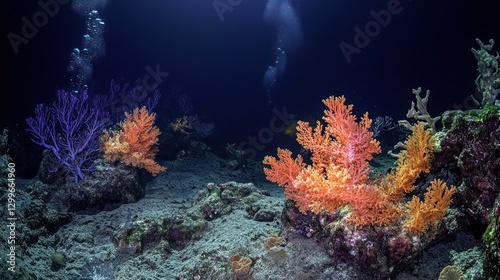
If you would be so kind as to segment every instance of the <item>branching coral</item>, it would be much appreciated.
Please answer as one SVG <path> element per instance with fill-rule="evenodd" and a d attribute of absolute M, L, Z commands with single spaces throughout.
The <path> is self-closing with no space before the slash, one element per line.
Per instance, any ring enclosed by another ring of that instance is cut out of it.
<path fill-rule="evenodd" d="M 328 107 L 323 118 L 327 126 L 325 126 L 319 121 L 314 129 L 306 122 L 298 122 L 297 129 L 297 140 L 306 149 L 312 152 L 312 166 L 306 166 L 299 155 L 296 160 L 291 158 L 291 151 L 278 149 L 278 159 L 271 157 L 265 157 L 264 162 L 272 167 L 264 169 L 268 180 L 275 182 L 284 187 L 287 198 L 295 201 L 300 210 L 304 213 L 308 210 L 318 213 L 323 210 L 334 211 L 341 206 L 348 205 L 353 209 L 352 221 L 359 225 L 363 225 L 373 223 L 380 224 L 396 217 L 390 213 L 395 213 L 383 194 L 379 192 L 376 186 L 368 184 L 369 167 L 368 161 L 372 159 L 374 154 L 380 153 L 380 143 L 372 138 L 373 133 L 369 131 L 371 120 L 366 112 L 359 122 L 352 113 L 352 105 L 345 105 L 345 97 L 331 97 L 322 102 Z"/>
<path fill-rule="evenodd" d="M 443 218 L 448 207 L 451 202 L 453 193 L 455 192 L 456 188 L 452 186 L 452 187 L 448 189 L 446 183 L 437 178 L 437 180 L 433 180 L 425 195 L 425 200 L 422 202 L 418 197 L 414 196 L 411 201 L 407 204 L 408 214 L 408 218 L 405 223 L 405 227 L 413 234 L 419 235 L 426 231 L 429 226 L 433 224 L 434 225 Z"/>
<path fill-rule="evenodd" d="M 291 155 L 292 155 L 291 151 L 284 149 L 278 149 L 278 159 L 271 156 L 266 156 L 264 159 L 264 164 L 267 164 L 271 166 L 271 168 L 265 168 L 264 171 L 268 179 L 269 180 L 274 182 L 281 186 L 287 186 L 292 184 L 297 176 L 304 167 L 306 166 L 303 162 L 302 158 L 299 154 L 296 159 L 292 159 Z"/>
<path fill-rule="evenodd" d="M 297 140 L 303 147 L 311 152 L 311 165 L 304 164 L 301 156 L 293 159 L 289 150 L 278 149 L 278 159 L 268 155 L 263 162 L 271 167 L 264 169 L 267 179 L 284 187 L 286 198 L 294 201 L 301 212 L 311 211 L 316 214 L 322 211 L 333 212 L 344 206 L 351 210 L 349 220 L 357 226 L 374 225 L 382 225 L 394 222 L 404 216 L 404 195 L 414 190 L 413 184 L 420 174 L 429 172 L 435 140 L 430 131 L 425 129 L 423 124 L 417 124 L 412 129 L 413 133 L 404 144 L 405 149 L 398 155 L 397 168 L 380 181 L 380 185 L 369 179 L 369 168 L 368 161 L 372 159 L 373 155 L 380 152 L 380 143 L 372 138 L 373 134 L 369 130 L 371 122 L 366 112 L 358 123 L 352 112 L 352 105 L 346 106 L 344 97 L 331 97 L 323 101 L 328 108 L 323 119 L 327 125 L 318 122 L 314 129 L 304 122 L 298 122 L 297 131 Z M 408 217 L 412 225 L 421 226 L 441 218 L 450 203 L 454 188 L 448 190 L 445 184 L 440 181 L 430 188 L 425 203 L 411 202 Z M 418 234 L 423 232 L 409 227 L 411 232 Z M 419 217 L 422 212 L 427 216 L 423 220 Z"/>
<path fill-rule="evenodd" d="M 173 122 L 170 125 L 173 131 L 188 135 L 192 133 L 191 132 L 193 128 L 189 122 L 187 116 L 183 116 L 183 117 L 178 118 Z"/>
<path fill-rule="evenodd" d="M 312 153 L 313 166 L 318 169 L 325 168 L 333 164 L 338 165 L 347 169 L 353 184 L 365 181 L 369 175 L 368 161 L 372 159 L 373 155 L 381 152 L 380 143 L 376 140 L 372 138 L 373 133 L 369 131 L 372 121 L 366 112 L 359 122 L 356 121 L 356 117 L 352 114 L 353 105 L 345 106 L 345 97 L 332 97 L 322 101 L 329 108 L 324 113 L 323 121 L 327 124 L 325 128 L 319 121 L 313 131 L 308 122 L 298 122 L 297 131 L 297 141 L 306 149 L 310 150 Z"/>
<path fill-rule="evenodd" d="M 479 75 L 475 81 L 478 90 L 482 96 L 481 102 L 477 101 L 474 97 L 472 97 L 478 105 L 484 106 L 489 103 L 494 103 L 500 91 L 500 56 L 497 51 L 496 56 L 489 53 L 492 49 L 494 45 L 494 40 L 490 39 L 488 44 L 486 45 L 478 39 L 476 40 L 480 47 L 480 49 L 471 49 L 477 61 Z"/>
<path fill-rule="evenodd" d="M 39 145 L 47 149 L 51 150 L 55 160 L 53 165 L 51 171 L 55 171 L 61 166 L 65 167 L 74 177 L 75 184 L 84 178 L 84 173 L 95 170 L 94 160 L 96 154 L 99 150 L 99 146 L 98 137 L 109 120 L 109 115 L 101 110 L 89 106 L 88 95 L 86 91 L 81 92 L 80 96 L 76 96 L 70 93 L 62 90 L 58 92 L 58 97 L 52 107 L 48 107 L 43 104 L 39 104 L 36 108 L 36 114 L 35 118 L 29 118 L 26 120 L 29 127 L 28 131 L 31 135 L 34 142 Z"/>
<path fill-rule="evenodd" d="M 420 123 L 412 127 L 412 135 L 402 144 L 402 148 L 404 148 L 397 156 L 396 168 L 386 176 L 386 177 L 381 183 L 380 187 L 383 192 L 387 194 L 390 201 L 397 202 L 406 194 L 414 190 L 413 184 L 420 174 L 429 172 L 432 159 L 433 151 L 435 140 L 430 131 L 425 129 L 423 125 Z"/>
<path fill-rule="evenodd" d="M 125 164 L 145 169 L 152 174 L 155 175 L 167 169 L 154 162 L 154 158 L 158 150 L 158 137 L 160 133 L 159 129 L 154 124 L 156 114 L 148 112 L 145 106 L 140 109 L 136 108 L 132 114 L 125 113 L 126 119 L 118 125 L 122 129 L 111 133 L 106 132 L 101 138 L 101 148 L 104 153 L 106 161 L 110 162 L 121 161 Z"/>
<path fill-rule="evenodd" d="M 412 101 L 411 106 L 407 113 L 406 118 L 413 118 L 422 123 L 431 129 L 433 134 L 437 133 L 436 132 L 435 123 L 440 120 L 441 116 L 435 117 L 431 117 L 427 110 L 427 105 L 430 94 L 430 90 L 427 90 L 424 98 L 421 97 L 420 94 L 422 91 L 421 86 L 417 89 L 413 89 L 412 92 L 416 97 L 416 103 Z M 411 129 L 411 124 L 406 120 L 398 121 L 399 125 L 409 130 Z M 417 107 L 415 110 L 415 106 Z"/>

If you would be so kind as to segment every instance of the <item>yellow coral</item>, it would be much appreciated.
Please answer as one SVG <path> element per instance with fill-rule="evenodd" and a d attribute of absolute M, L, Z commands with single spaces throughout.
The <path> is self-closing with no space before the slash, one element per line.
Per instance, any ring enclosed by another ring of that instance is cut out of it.
<path fill-rule="evenodd" d="M 426 231 L 430 225 L 436 226 L 438 222 L 442 219 L 452 200 L 452 196 L 456 189 L 454 186 L 448 189 L 446 183 L 439 179 L 432 181 L 430 186 L 426 192 L 424 201 L 422 202 L 418 197 L 414 196 L 410 202 L 408 202 L 407 207 L 408 217 L 405 223 L 405 227 L 413 234 L 420 235 Z"/>
<path fill-rule="evenodd" d="M 186 115 L 182 117 L 178 118 L 173 122 L 170 125 L 173 131 L 188 135 L 192 134 L 191 133 L 192 127 Z"/>
<path fill-rule="evenodd" d="M 405 150 L 403 150 L 397 155 L 396 168 L 386 176 L 386 177 L 381 183 L 380 188 L 388 197 L 390 201 L 397 202 L 401 200 L 404 195 L 416 189 L 413 185 L 416 179 L 423 173 L 428 173 L 430 169 L 435 141 L 435 139 L 432 135 L 430 130 L 424 128 L 424 125 L 419 123 L 412 127 L 412 134 L 404 143 Z"/>

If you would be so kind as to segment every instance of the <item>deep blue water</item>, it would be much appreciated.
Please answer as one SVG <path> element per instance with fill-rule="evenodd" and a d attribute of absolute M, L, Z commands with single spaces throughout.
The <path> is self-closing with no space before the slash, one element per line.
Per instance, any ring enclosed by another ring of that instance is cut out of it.
<path fill-rule="evenodd" d="M 216 123 L 216 131 L 206 141 L 213 146 L 224 146 L 229 142 L 241 142 L 268 125 L 273 116 L 273 109 L 283 110 L 285 105 L 288 112 L 298 115 L 298 119 L 322 116 L 323 107 L 320 100 L 332 95 L 345 95 L 348 103 L 354 104 L 357 116 L 368 110 L 372 117 L 386 115 L 402 120 L 414 98 L 410 90 L 419 87 L 432 90 L 428 108 L 432 116 L 461 104 L 475 91 L 476 61 L 470 49 L 477 48 L 475 37 L 485 42 L 491 38 L 500 42 L 497 4 L 493 1 L 457 1 L 453 0 L 433 1 L 381 1 L 289 0 L 301 27 L 303 39 L 299 47 L 287 53 L 286 67 L 269 91 L 262 86 L 263 74 L 276 58 L 277 27 L 265 23 L 263 16 L 267 0 L 218 1 L 234 7 L 220 14 L 216 11 L 213 0 L 110 0 L 105 8 L 99 10 L 100 16 L 105 23 L 104 32 L 105 55 L 92 64 L 93 72 L 89 85 L 95 92 L 104 93 L 108 90 L 110 80 L 119 78 L 132 81 L 147 74 L 147 66 L 171 73 L 158 88 L 164 97 L 174 88 L 182 88 L 190 97 L 193 112 L 201 116 L 204 121 Z M 39 1 L 2 1 L 2 62 L 8 74 L 1 79 L 2 92 L 1 113 L 2 126 L 15 126 L 22 134 L 26 127 L 25 118 L 33 115 L 36 104 L 53 102 L 57 89 L 68 87 L 69 74 L 67 70 L 72 49 L 80 46 L 85 29 L 85 17 L 80 16 L 71 9 L 71 3 L 59 5 L 60 10 L 43 25 L 28 43 L 20 45 L 16 54 L 8 37 L 9 32 L 22 33 L 23 16 L 30 20 L 41 8 Z M 339 45 L 343 42 L 354 46 L 355 26 L 363 30 L 370 24 L 374 28 L 369 42 L 347 61 Z M 373 13 L 389 10 L 388 5 L 398 10 L 385 25 L 375 24 Z"/>

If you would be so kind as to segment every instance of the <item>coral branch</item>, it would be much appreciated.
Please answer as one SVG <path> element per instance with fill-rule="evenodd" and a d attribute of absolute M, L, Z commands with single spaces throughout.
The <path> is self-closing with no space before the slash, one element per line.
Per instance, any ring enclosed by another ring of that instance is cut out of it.
<path fill-rule="evenodd" d="M 136 108 L 132 114 L 125 113 L 126 119 L 120 123 L 121 130 L 110 133 L 106 132 L 101 138 L 101 148 L 104 152 L 106 161 L 113 162 L 120 160 L 125 164 L 145 169 L 154 176 L 167 169 L 159 165 L 153 160 L 158 150 L 158 137 L 160 133 L 159 129 L 154 124 L 156 114 L 148 112 L 145 106 L 140 109 Z"/>
<path fill-rule="evenodd" d="M 305 166 L 302 159 L 300 155 L 294 160 L 291 156 L 292 153 L 288 150 L 284 149 L 278 149 L 278 159 L 271 156 L 266 156 L 264 159 L 264 164 L 268 164 L 272 168 L 264 168 L 264 171 L 268 180 L 276 183 L 281 186 L 287 186 L 291 185 L 299 173 Z"/>
<path fill-rule="evenodd" d="M 74 177 L 75 184 L 84 178 L 84 173 L 95 170 L 94 162 L 95 156 L 99 149 L 98 137 L 109 120 L 109 115 L 99 109 L 90 107 L 88 103 L 88 96 L 86 91 L 81 92 L 80 96 L 76 96 L 62 90 L 58 92 L 58 97 L 51 108 L 40 103 L 36 108 L 36 117 L 26 119 L 27 123 L 29 127 L 28 131 L 32 136 L 32 140 L 37 144 L 52 151 L 56 161 L 57 165 L 52 168 L 55 172 L 61 165 L 68 170 Z"/>
<path fill-rule="evenodd" d="M 496 56 L 489 53 L 492 49 L 494 45 L 494 40 L 490 39 L 488 44 L 486 45 L 476 38 L 476 42 L 480 45 L 480 49 L 471 49 L 477 61 L 478 69 L 479 74 L 475 81 L 478 90 L 482 96 L 481 102 L 477 101 L 474 97 L 472 97 L 478 105 L 484 106 L 489 103 L 495 103 L 497 97 L 500 92 L 500 56 L 497 51 Z"/>
<path fill-rule="evenodd" d="M 425 200 L 423 203 L 416 195 L 407 205 L 409 217 L 404 226 L 413 234 L 419 235 L 426 231 L 431 224 L 436 226 L 438 221 L 442 219 L 452 200 L 452 196 L 456 189 L 454 186 L 448 189 L 446 183 L 439 179 L 433 180 L 425 195 Z"/>
<path fill-rule="evenodd" d="M 420 122 L 422 122 L 431 129 L 433 134 L 437 133 L 436 132 L 435 123 L 440 120 L 440 116 L 432 118 L 427 110 L 427 105 L 430 93 L 430 90 L 427 90 L 424 98 L 421 97 L 420 94 L 422 90 L 420 86 L 418 89 L 411 90 L 416 97 L 416 105 L 412 100 L 411 107 L 408 111 L 406 117 L 409 118 L 413 118 Z M 411 129 L 411 124 L 406 120 L 398 121 L 399 125 L 409 130 Z M 415 104 L 417 108 L 415 110 Z"/>
<path fill-rule="evenodd" d="M 381 182 L 380 187 L 383 192 L 386 193 L 390 201 L 396 202 L 401 200 L 404 195 L 416 189 L 413 185 L 416 179 L 423 173 L 427 173 L 429 172 L 432 159 L 435 140 L 430 131 L 425 129 L 423 124 L 420 123 L 412 127 L 412 135 L 401 146 L 405 149 L 395 156 L 397 156 L 396 168 L 386 176 L 386 178 Z"/>

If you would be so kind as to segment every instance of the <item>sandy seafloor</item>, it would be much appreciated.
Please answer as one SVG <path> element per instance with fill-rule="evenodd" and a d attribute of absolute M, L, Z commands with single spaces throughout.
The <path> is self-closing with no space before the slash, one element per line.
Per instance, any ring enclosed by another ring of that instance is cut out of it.
<path fill-rule="evenodd" d="M 172 161 L 160 162 L 169 169 L 146 183 L 146 196 L 136 203 L 122 205 L 115 209 L 91 215 L 75 214 L 71 222 L 65 225 L 52 235 L 42 238 L 28 249 L 27 256 L 22 263 L 36 273 L 39 279 L 231 279 L 229 257 L 235 254 L 252 257 L 255 261 L 251 279 L 373 279 L 345 264 L 332 267 L 332 260 L 314 240 L 298 236 L 288 236 L 287 244 L 278 250 L 264 251 L 264 244 L 269 234 L 279 234 L 281 226 L 280 216 L 284 203 L 283 189 L 265 179 L 261 163 L 253 163 L 243 170 L 230 170 L 224 167 L 224 160 L 208 152 L 202 156 L 194 157 L 189 156 Z M 206 222 L 206 228 L 199 240 L 192 240 L 181 250 L 162 250 L 160 245 L 147 248 L 140 254 L 118 252 L 112 241 L 113 234 L 131 217 L 136 221 L 159 218 L 184 212 L 192 206 L 193 199 L 198 191 L 205 189 L 208 183 L 224 183 L 230 181 L 241 183 L 252 183 L 258 188 L 270 192 L 260 203 L 264 203 L 278 215 L 274 222 L 258 222 L 249 217 L 244 209 L 236 208 L 229 214 Z M 396 279 L 437 279 L 443 267 L 454 264 L 473 268 L 479 265 L 478 259 L 470 256 L 481 255 L 480 243 L 469 234 L 460 234 L 454 239 L 427 249 L 414 267 L 400 274 Z M 56 251 L 66 255 L 66 266 L 58 270 L 51 269 L 51 255 Z M 19 180 L 18 184 L 30 184 L 29 180 Z M 204 271 L 203 278 L 199 271 Z"/>

